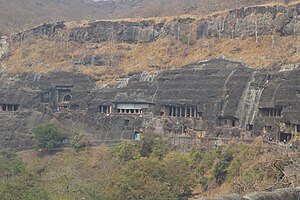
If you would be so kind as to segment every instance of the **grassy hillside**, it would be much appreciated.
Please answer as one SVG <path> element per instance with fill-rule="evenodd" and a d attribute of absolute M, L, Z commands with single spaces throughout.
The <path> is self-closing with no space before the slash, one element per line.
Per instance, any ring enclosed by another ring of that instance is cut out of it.
<path fill-rule="evenodd" d="M 255 68 L 276 68 L 284 64 L 291 64 L 300 62 L 300 54 L 299 50 L 300 44 L 300 40 L 299 36 L 290 36 L 284 37 L 276 36 L 273 43 L 271 36 L 261 36 L 256 44 L 255 39 L 235 39 L 223 38 L 199 39 L 201 40 L 192 39 L 190 45 L 181 40 L 170 37 L 166 38 L 161 38 L 157 41 L 152 43 L 137 44 L 119 43 L 112 41 L 100 43 L 93 43 L 85 42 L 84 44 L 74 43 L 70 43 L 67 49 L 65 44 L 58 41 L 52 41 L 41 39 L 26 42 L 14 48 L 8 58 L 4 59 L 2 63 L 6 65 L 8 72 L 32 72 L 45 73 L 51 71 L 75 71 L 94 76 L 101 82 L 114 82 L 117 78 L 143 71 L 153 71 L 169 69 L 182 66 L 190 63 L 202 60 L 215 58 L 220 56 L 241 61 Z M 99 66 L 74 64 L 74 60 L 88 56 L 96 56 L 99 55 L 103 57 L 108 66 Z"/>
<path fill-rule="evenodd" d="M 45 73 L 53 71 L 68 71 L 84 73 L 92 76 L 101 83 L 106 83 L 115 84 L 118 78 L 139 72 L 146 71 L 150 72 L 164 70 L 183 66 L 190 63 L 213 58 L 224 56 L 229 59 L 234 59 L 245 63 L 251 67 L 276 69 L 285 64 L 294 64 L 300 62 L 300 36 L 260 35 L 257 41 L 253 38 L 244 39 L 234 38 L 212 38 L 196 39 L 196 22 L 192 26 L 192 33 L 189 38 L 183 37 L 179 39 L 174 36 L 160 36 L 157 41 L 149 43 L 124 43 L 113 40 L 99 43 L 93 43 L 89 41 L 82 43 L 59 41 L 61 40 L 49 40 L 41 38 L 28 39 L 19 43 L 13 44 L 10 54 L 0 61 L 6 70 L 13 73 L 18 72 L 30 72 Z M 279 2 L 283 4 L 283 1 L 237 1 L 229 0 L 220 2 L 219 0 L 209 1 L 204 0 L 198 1 L 189 0 L 186 5 L 178 6 L 181 1 L 175 1 L 168 6 L 162 4 L 160 8 L 175 7 L 169 11 L 175 11 L 179 14 L 184 13 L 195 13 L 197 16 L 188 15 L 197 19 L 205 14 L 230 8 L 261 3 Z M 40 13 L 31 12 L 33 19 L 44 20 L 50 15 L 45 14 L 40 18 L 40 14 L 53 10 L 52 14 L 59 18 L 61 14 L 54 12 L 56 5 L 62 5 L 58 12 L 66 8 L 73 8 L 64 1 L 59 1 L 43 2 L 41 6 L 37 0 L 25 5 L 27 9 L 34 5 L 33 10 L 41 8 Z M 81 2 L 81 0 L 67 1 L 76 7 L 64 13 L 67 19 L 72 19 L 70 12 L 76 12 L 76 20 L 88 14 L 87 10 L 75 11 L 82 5 L 96 9 L 101 8 L 102 3 Z M 14 12 L 9 12 L 14 6 L 14 0 L 2 5 L 11 7 L 4 12 L 0 12 L 0 16 L 4 15 L 3 19 L 13 19 Z M 100 66 L 92 64 L 83 64 L 76 61 L 99 56 L 103 62 Z M 66 29 L 84 26 L 89 23 L 89 20 L 66 22 Z M 161 22 L 173 22 L 178 17 L 166 17 L 150 18 L 158 23 Z M 159 1 L 132 1 L 135 5 L 143 4 L 140 10 L 153 8 L 147 3 Z M 14 8 L 18 10 L 18 14 L 22 13 L 24 5 L 20 3 Z M 139 21 L 141 18 L 129 19 L 121 19 L 121 21 Z M 188 5 L 194 8 L 188 12 L 183 10 Z M 114 9 L 117 9 L 120 3 L 116 3 Z M 169 15 L 163 12 L 157 15 Z M 101 13 L 94 10 L 92 13 Z M 127 0 L 122 3 L 126 5 Z M 47 6 L 47 2 L 52 5 Z M 132 10 L 136 9 L 133 5 Z M 206 10 L 202 13 L 201 9 Z M 109 4 L 113 2 L 105 2 Z M 84 14 L 77 14 L 83 12 Z M 116 19 L 113 21 L 120 21 Z"/>
<path fill-rule="evenodd" d="M 298 164 L 300 157 L 298 149 L 287 149 L 274 145 L 265 146 L 258 140 L 254 143 L 249 145 L 243 144 L 231 144 L 204 152 L 194 149 L 181 153 L 177 151 L 162 138 L 148 137 L 143 138 L 141 142 L 125 142 L 109 147 L 105 146 L 87 149 L 80 152 L 68 149 L 51 154 L 29 151 L 18 153 L 18 158 L 12 154 L 3 152 L 0 155 L 0 192 L 1 199 L 6 200 L 8 196 L 16 199 L 23 195 L 23 199 L 136 199 L 193 199 L 200 196 L 213 196 L 232 193 L 243 194 L 255 191 L 272 191 L 278 188 L 296 186 L 300 184 L 300 169 Z M 22 193 L 23 184 L 29 188 Z"/>

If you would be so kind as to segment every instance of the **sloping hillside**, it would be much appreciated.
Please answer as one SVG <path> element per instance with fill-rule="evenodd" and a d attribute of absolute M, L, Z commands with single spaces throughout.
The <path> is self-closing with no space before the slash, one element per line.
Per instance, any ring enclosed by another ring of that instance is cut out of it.
<path fill-rule="evenodd" d="M 298 63 L 300 59 L 300 41 L 299 16 L 298 12 L 300 4 L 287 6 L 277 5 L 242 8 L 204 17 L 157 18 L 138 20 L 129 19 L 108 21 L 83 21 L 47 24 L 22 32 L 7 38 L 10 44 L 10 51 L 1 59 L 2 69 L 8 72 L 32 72 L 45 73 L 53 71 L 64 71 L 79 72 L 93 76 L 101 82 L 114 83 L 118 78 L 142 71 L 158 71 L 181 66 L 201 60 L 216 58 L 220 56 L 241 61 L 255 68 L 279 68 L 284 65 Z"/>
<path fill-rule="evenodd" d="M 299 165 L 297 165 L 299 153 L 283 149 L 278 146 L 264 146 L 259 142 L 250 145 L 240 144 L 231 144 L 205 153 L 195 149 L 187 153 L 179 153 L 167 148 L 164 140 L 156 141 L 145 146 L 148 139 L 138 142 L 124 142 L 113 147 L 90 148 L 84 151 L 77 153 L 70 149 L 66 149 L 55 154 L 49 155 L 30 151 L 18 153 L 23 161 L 27 164 L 20 177 L 29 172 L 33 175 L 19 183 L 16 175 L 12 175 L 11 182 L 6 185 L 16 185 L 2 194 L 8 194 L 13 191 L 13 197 L 20 195 L 19 187 L 28 182 L 41 184 L 37 191 L 42 191 L 47 194 L 49 199 L 73 199 L 79 197 L 83 199 L 133 199 L 132 195 L 138 199 L 152 199 L 153 195 L 157 200 L 170 199 L 197 199 L 204 196 L 213 197 L 232 193 L 243 195 L 256 191 L 273 191 L 279 188 L 288 187 L 296 187 L 299 183 Z M 281 193 L 274 194 L 275 198 L 265 193 L 255 193 L 246 199 L 283 199 L 277 196 Z M 284 197 L 293 197 L 292 193 L 288 190 Z M 222 197 L 217 199 L 243 199 L 237 198 Z M 24 194 L 30 194 L 30 190 L 25 190 Z M 0 162 L 7 161 L 0 157 Z M 140 154 L 146 150 L 147 155 Z M 30 189 L 36 185 L 30 184 Z M 35 196 L 41 194 L 36 191 Z"/>

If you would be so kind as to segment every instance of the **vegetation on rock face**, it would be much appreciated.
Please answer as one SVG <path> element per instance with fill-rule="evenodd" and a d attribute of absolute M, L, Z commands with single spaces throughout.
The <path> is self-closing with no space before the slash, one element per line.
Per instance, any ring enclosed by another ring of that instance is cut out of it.
<path fill-rule="evenodd" d="M 60 136 L 60 132 L 58 127 L 54 124 L 50 123 L 42 125 L 41 125 L 36 128 L 34 132 L 35 133 L 34 137 L 36 146 L 36 148 L 41 149 L 46 149 L 47 151 L 51 151 L 55 148 L 60 147 L 62 143 L 62 140 Z"/>

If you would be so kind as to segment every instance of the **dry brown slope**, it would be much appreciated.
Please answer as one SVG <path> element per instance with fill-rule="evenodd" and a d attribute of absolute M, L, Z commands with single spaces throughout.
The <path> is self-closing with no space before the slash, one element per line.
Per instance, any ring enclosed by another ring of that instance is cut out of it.
<path fill-rule="evenodd" d="M 246 39 L 241 39 L 217 38 L 194 40 L 192 45 L 188 46 L 175 38 L 161 38 L 154 43 L 134 44 L 112 42 L 96 43 L 85 42 L 84 44 L 70 43 L 68 49 L 60 41 L 52 41 L 40 39 L 33 42 L 25 42 L 12 50 L 11 55 L 2 62 L 7 68 L 8 72 L 31 72 L 46 73 L 52 71 L 75 71 L 94 76 L 105 82 L 112 82 L 117 78 L 141 71 L 153 71 L 169 69 L 175 67 L 179 67 L 190 63 L 222 56 L 244 62 L 252 67 L 259 68 L 275 68 L 285 64 L 290 64 L 300 62 L 300 51 L 299 53 L 300 42 L 299 37 L 290 36 L 284 37 L 276 36 L 274 45 L 270 36 L 259 37 L 258 43 L 256 43 L 254 38 Z M 112 61 L 111 65 L 105 66 L 94 66 L 74 65 L 74 59 L 84 57 L 87 55 L 105 55 L 108 62 Z"/>

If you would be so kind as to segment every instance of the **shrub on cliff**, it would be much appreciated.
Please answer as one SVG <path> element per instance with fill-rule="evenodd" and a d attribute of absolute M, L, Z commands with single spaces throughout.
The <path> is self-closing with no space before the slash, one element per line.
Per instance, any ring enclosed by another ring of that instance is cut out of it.
<path fill-rule="evenodd" d="M 51 151 L 55 148 L 60 147 L 62 143 L 62 140 L 60 136 L 61 135 L 59 129 L 56 125 L 51 123 L 46 123 L 48 124 L 41 125 L 36 128 L 34 133 L 35 133 L 34 137 L 37 150 L 38 149 L 46 149 L 47 151 Z"/>
<path fill-rule="evenodd" d="M 74 130 L 71 140 L 71 146 L 76 150 L 74 151 L 78 152 L 85 149 L 87 147 L 91 145 L 91 142 L 86 132 L 85 132 L 81 130 Z"/>

